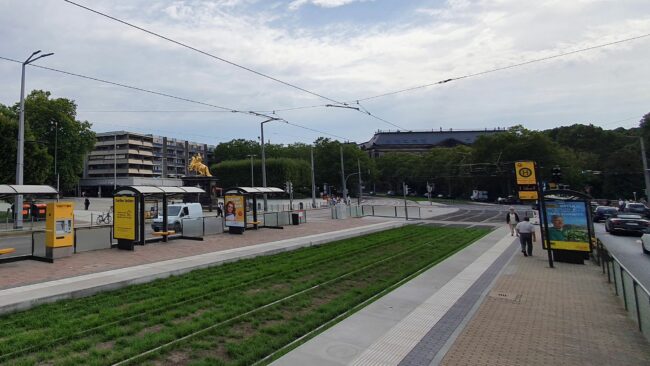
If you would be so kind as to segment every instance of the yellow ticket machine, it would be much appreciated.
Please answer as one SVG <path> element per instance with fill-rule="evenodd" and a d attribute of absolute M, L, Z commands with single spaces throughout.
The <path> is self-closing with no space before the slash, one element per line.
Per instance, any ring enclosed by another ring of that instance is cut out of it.
<path fill-rule="evenodd" d="M 46 217 L 46 256 L 53 259 L 72 255 L 74 242 L 74 202 L 52 202 L 47 204 Z"/>

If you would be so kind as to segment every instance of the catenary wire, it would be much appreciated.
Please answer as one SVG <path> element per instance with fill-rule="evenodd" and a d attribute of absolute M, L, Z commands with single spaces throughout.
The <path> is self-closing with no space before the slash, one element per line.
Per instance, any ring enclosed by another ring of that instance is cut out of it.
<path fill-rule="evenodd" d="M 364 98 L 358 99 L 358 101 L 364 101 L 402 93 L 430 87 L 435 85 L 444 84 L 453 81 L 470 78 L 491 73 L 510 69 L 548 60 L 562 57 L 588 51 L 623 43 L 648 37 L 650 37 L 650 33 L 637 36 L 583 48 L 576 50 L 539 58 L 523 62 L 469 74 L 457 77 L 450 78 L 435 82 L 390 92 L 380 94 Z"/>
<path fill-rule="evenodd" d="M 267 115 L 251 111 L 243 111 L 221 106 L 214 104 L 198 101 L 183 97 L 176 96 L 171 94 L 159 92 L 129 85 L 110 81 L 80 74 L 43 66 L 34 64 L 28 64 L 30 66 L 51 71 L 94 81 L 138 91 L 192 103 L 211 107 L 219 109 L 225 112 L 228 112 L 267 118 L 274 118 Z M 322 131 L 314 129 L 291 122 L 286 122 L 296 127 L 297 127 L 309 130 L 345 140 L 349 140 L 343 137 Z M 11 58 L 0 56 L 1 60 L 22 64 L 22 62 Z M 277 118 L 280 119 L 285 120 L 281 118 Z"/>
<path fill-rule="evenodd" d="M 180 46 L 233 66 L 290 87 L 312 95 L 338 104 L 345 104 L 331 98 L 296 85 L 282 80 L 228 60 L 184 43 L 163 35 L 120 19 L 70 0 L 62 0 L 65 2 L 104 17 L 141 31 L 170 42 Z"/>

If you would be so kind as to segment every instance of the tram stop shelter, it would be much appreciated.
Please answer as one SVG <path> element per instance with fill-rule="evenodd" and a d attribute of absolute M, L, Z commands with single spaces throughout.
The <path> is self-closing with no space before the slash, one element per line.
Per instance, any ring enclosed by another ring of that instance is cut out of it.
<path fill-rule="evenodd" d="M 0 200 L 14 199 L 17 195 L 27 195 L 35 197 L 54 198 L 58 193 L 56 189 L 48 185 L 0 185 Z M 53 258 L 47 255 L 43 256 L 35 254 L 33 243 L 30 252 L 25 254 L 20 254 L 21 251 L 16 252 L 16 248 L 8 247 L 4 247 L 0 248 L 0 263 L 5 262 L 11 262 L 21 260 L 36 260 L 48 262 L 53 262 Z M 15 213 L 22 214 L 24 208 L 14 207 L 12 214 L 14 220 L 17 216 Z M 68 239 L 66 234 L 66 241 Z"/>
<path fill-rule="evenodd" d="M 113 229 L 113 236 L 118 242 L 117 248 L 127 250 L 134 250 L 134 244 L 144 245 L 146 241 L 145 200 L 149 198 L 162 199 L 162 231 L 152 233 L 156 237 L 148 240 L 167 242 L 170 236 L 182 237 L 182 238 L 202 240 L 203 230 L 203 222 L 187 222 L 187 227 L 183 227 L 182 233 L 178 233 L 168 228 L 168 199 L 181 196 L 185 202 L 189 197 L 196 195 L 196 202 L 199 202 L 200 194 L 206 193 L 203 189 L 196 187 L 174 187 L 152 186 L 123 186 L 113 192 L 113 208 L 114 212 Z M 194 230 L 194 224 L 200 224 L 200 230 Z"/>
<path fill-rule="evenodd" d="M 286 192 L 280 188 L 274 187 L 232 187 L 224 190 L 224 222 L 226 227 L 228 227 L 228 232 L 232 234 L 242 234 L 247 227 L 257 230 L 262 222 L 258 220 L 257 198 L 261 196 L 268 195 L 286 194 Z M 252 221 L 248 221 L 247 208 L 252 212 Z"/>

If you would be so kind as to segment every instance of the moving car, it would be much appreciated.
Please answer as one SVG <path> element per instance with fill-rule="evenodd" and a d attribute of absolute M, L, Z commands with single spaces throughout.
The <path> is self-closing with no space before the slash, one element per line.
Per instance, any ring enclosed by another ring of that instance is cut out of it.
<path fill-rule="evenodd" d="M 639 215 L 647 217 L 650 216 L 650 209 L 649 209 L 642 203 L 629 202 L 628 204 L 627 202 L 625 207 L 624 212 L 629 213 L 639 214 Z"/>
<path fill-rule="evenodd" d="M 181 233 L 182 229 L 182 221 L 192 219 L 203 219 L 203 211 L 200 203 L 183 203 L 181 204 L 168 204 L 167 215 L 168 230 L 173 230 L 177 233 Z M 159 216 L 153 220 L 152 229 L 157 232 L 162 230 L 163 223 L 162 210 L 159 211 Z"/>
<path fill-rule="evenodd" d="M 641 235 L 650 228 L 650 221 L 646 220 L 642 216 L 637 214 L 620 213 L 607 219 L 605 225 L 605 230 L 613 234 L 620 232 L 629 232 Z"/>
<path fill-rule="evenodd" d="M 618 209 L 614 207 L 606 206 L 598 206 L 594 211 L 593 217 L 593 221 L 596 222 L 606 221 L 609 218 L 614 216 L 618 213 Z"/>

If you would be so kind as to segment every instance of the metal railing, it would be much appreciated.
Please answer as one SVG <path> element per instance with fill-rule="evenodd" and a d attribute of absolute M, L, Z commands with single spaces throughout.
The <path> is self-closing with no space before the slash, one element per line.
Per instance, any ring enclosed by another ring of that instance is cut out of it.
<path fill-rule="evenodd" d="M 421 206 L 409 206 L 405 207 L 401 205 L 390 206 L 388 205 L 363 205 L 361 207 L 363 216 L 391 217 L 398 218 L 406 218 L 408 214 L 408 219 L 421 219 Z"/>
<path fill-rule="evenodd" d="M 632 318 L 638 326 L 640 332 L 650 341 L 650 293 L 626 267 L 612 254 L 607 249 L 601 241 L 597 239 L 596 248 L 596 253 L 593 257 L 593 260 L 602 267 L 602 272 L 607 275 L 608 283 L 613 284 L 615 294 L 620 297 L 627 312 L 630 318 Z"/>

